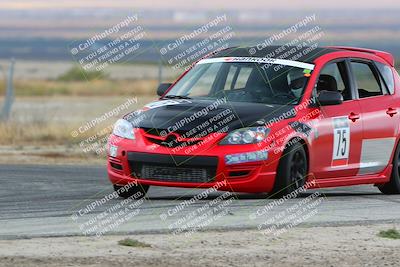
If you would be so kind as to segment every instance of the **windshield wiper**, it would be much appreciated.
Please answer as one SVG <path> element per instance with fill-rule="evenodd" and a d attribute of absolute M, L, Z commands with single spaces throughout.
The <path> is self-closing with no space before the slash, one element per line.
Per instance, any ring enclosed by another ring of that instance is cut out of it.
<path fill-rule="evenodd" d="M 175 95 L 166 95 L 166 96 L 162 98 L 167 99 L 191 99 L 191 98 L 187 96 Z"/>

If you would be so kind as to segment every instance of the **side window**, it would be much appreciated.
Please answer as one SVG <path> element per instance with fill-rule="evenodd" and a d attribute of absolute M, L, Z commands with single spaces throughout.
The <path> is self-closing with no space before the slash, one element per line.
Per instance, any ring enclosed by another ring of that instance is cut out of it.
<path fill-rule="evenodd" d="M 347 76 L 346 67 L 343 61 L 337 63 L 330 63 L 321 70 L 319 79 L 317 85 L 317 92 L 322 90 L 335 91 L 339 91 L 343 96 L 343 100 L 351 100 L 351 91 L 349 85 L 349 81 Z"/>
<path fill-rule="evenodd" d="M 243 89 L 245 86 L 253 69 L 252 67 L 241 67 L 235 84 L 234 89 Z"/>
<path fill-rule="evenodd" d="M 392 70 L 390 67 L 384 64 L 377 62 L 375 62 L 376 65 L 379 71 L 390 94 L 394 94 L 394 78 Z"/>
<path fill-rule="evenodd" d="M 243 89 L 245 86 L 250 75 L 250 74 L 253 69 L 252 67 L 239 67 L 232 65 L 229 69 L 226 80 L 224 88 L 224 90 Z"/>
<path fill-rule="evenodd" d="M 367 97 L 383 95 L 381 86 L 379 81 L 379 77 L 374 73 L 372 65 L 367 63 L 359 62 L 351 62 L 353 74 L 357 84 L 358 93 L 360 98 L 365 98 Z"/>
<path fill-rule="evenodd" d="M 226 81 L 225 83 L 224 90 L 229 90 L 234 88 L 234 80 L 238 69 L 237 67 L 232 65 L 231 67 L 230 65 L 229 71 L 227 75 Z"/>

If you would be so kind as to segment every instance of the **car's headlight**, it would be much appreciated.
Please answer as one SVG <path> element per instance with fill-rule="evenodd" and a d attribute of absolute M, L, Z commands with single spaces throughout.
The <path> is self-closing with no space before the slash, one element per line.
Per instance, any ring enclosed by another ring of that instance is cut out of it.
<path fill-rule="evenodd" d="M 221 144 L 225 145 L 230 144 L 228 145 L 243 144 L 253 144 L 258 143 L 264 140 L 268 135 L 270 131 L 270 129 L 263 127 L 259 126 L 261 127 L 252 127 L 235 130 L 228 134 L 220 143 Z"/>
<path fill-rule="evenodd" d="M 113 130 L 113 134 L 120 137 L 134 140 L 135 138 L 133 125 L 128 121 L 123 119 L 119 119 L 115 124 Z"/>

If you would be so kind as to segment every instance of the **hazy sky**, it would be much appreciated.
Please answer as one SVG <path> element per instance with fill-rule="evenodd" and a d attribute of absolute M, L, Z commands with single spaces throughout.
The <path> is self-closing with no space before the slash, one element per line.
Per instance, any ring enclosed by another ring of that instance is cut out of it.
<path fill-rule="evenodd" d="M 199 1 L 189 0 L 125 0 L 52 0 L 0 0 L 0 9 L 31 9 L 66 8 L 87 7 L 85 8 L 96 7 L 122 7 L 145 8 L 154 9 L 158 8 L 167 9 L 231 9 L 266 9 L 323 9 L 327 8 L 331 9 L 350 8 L 365 8 L 369 9 L 376 8 L 400 8 L 400 1 L 396 0 L 360 0 L 356 1 L 342 0 L 322 1 L 324 0 L 273 0 L 275 1 L 259 0 L 238 1 L 230 0 L 201 0 Z"/>

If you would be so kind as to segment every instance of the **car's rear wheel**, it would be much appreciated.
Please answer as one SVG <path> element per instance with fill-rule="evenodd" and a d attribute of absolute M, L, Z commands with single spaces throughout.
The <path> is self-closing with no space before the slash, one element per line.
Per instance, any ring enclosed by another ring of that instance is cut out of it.
<path fill-rule="evenodd" d="M 303 186 L 304 186 L 307 177 L 308 171 L 308 165 L 307 156 L 304 147 L 301 143 L 297 142 L 292 145 L 288 146 L 284 151 L 280 160 L 275 181 L 274 189 L 271 193 L 271 197 L 275 198 L 277 197 L 281 197 L 290 193 Z"/>
<path fill-rule="evenodd" d="M 126 199 L 127 198 L 133 197 L 135 199 L 139 199 L 144 198 L 149 188 L 149 186 L 147 185 L 143 185 L 139 184 L 135 185 L 131 184 L 124 186 L 116 185 L 114 184 L 113 186 L 116 193 L 121 197 Z"/>
<path fill-rule="evenodd" d="M 379 190 L 383 193 L 386 194 L 400 194 L 400 143 L 399 143 L 396 149 L 393 159 L 393 167 L 390 181 L 387 183 L 382 185 L 378 185 Z"/>

